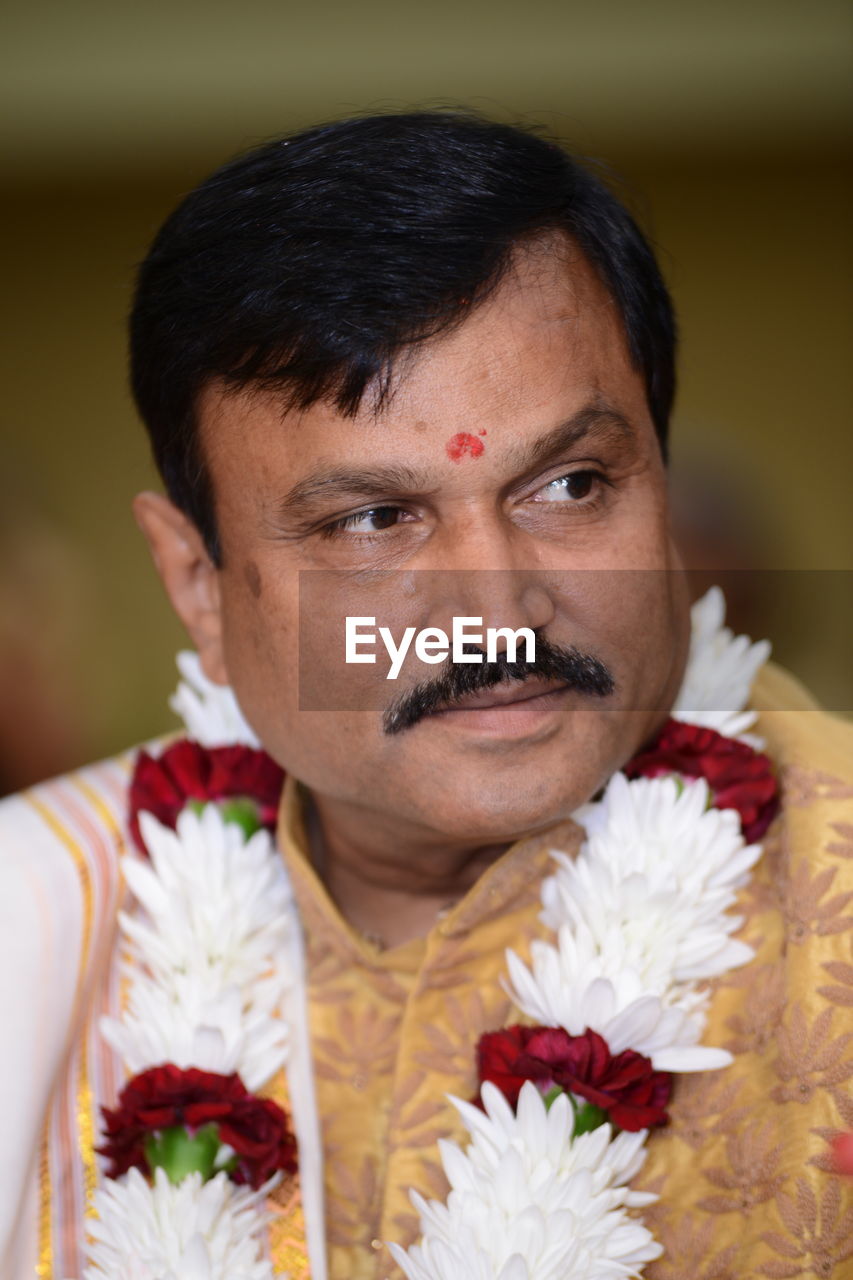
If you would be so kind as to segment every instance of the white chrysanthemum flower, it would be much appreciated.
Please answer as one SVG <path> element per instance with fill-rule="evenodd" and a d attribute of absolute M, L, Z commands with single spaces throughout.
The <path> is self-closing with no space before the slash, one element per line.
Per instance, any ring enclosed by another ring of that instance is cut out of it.
<path fill-rule="evenodd" d="M 140 907 L 137 915 L 120 914 L 120 923 L 129 947 L 130 989 L 127 1008 L 120 1022 L 104 1018 L 101 1029 L 133 1073 L 164 1061 L 224 1073 L 238 1070 L 250 1091 L 260 1087 L 282 1066 L 286 1056 L 286 1027 L 277 1012 L 289 982 L 286 957 L 294 909 L 284 870 L 268 832 L 258 831 L 247 841 L 239 826 L 225 822 L 217 807 L 210 805 L 199 814 L 185 809 L 174 832 L 146 813 L 139 817 L 150 861 L 131 855 L 123 860 L 123 871 Z"/>
<path fill-rule="evenodd" d="M 234 1186 L 224 1173 L 203 1184 L 199 1173 L 191 1174 L 174 1186 L 161 1168 L 156 1171 L 153 1187 L 135 1168 L 120 1180 L 109 1180 L 93 1195 L 94 1216 L 86 1221 L 91 1240 L 87 1247 L 88 1263 L 83 1280 L 273 1280 L 272 1264 L 264 1257 L 261 1233 L 267 1223 L 263 1203 L 268 1186 L 256 1192 Z"/>
<path fill-rule="evenodd" d="M 270 954 L 285 943 L 292 895 L 270 832 L 260 829 L 247 840 L 238 824 L 227 822 L 216 805 L 207 805 L 200 814 L 188 809 L 180 814 L 174 831 L 147 813 L 140 814 L 140 826 L 151 860 L 136 856 L 124 857 L 121 865 L 127 884 L 144 913 L 141 918 L 122 917 L 122 928 L 143 955 L 154 976 L 167 982 L 173 973 L 214 971 L 218 986 L 245 986 L 267 970 Z"/>
<path fill-rule="evenodd" d="M 558 1097 L 549 1110 L 535 1086 L 526 1083 L 521 1092 L 516 1115 L 494 1085 L 485 1084 L 481 1093 L 486 1112 L 453 1099 L 472 1138 L 465 1153 L 453 1143 L 440 1143 L 443 1164 L 452 1189 L 445 1205 L 426 1202 L 414 1192 L 411 1199 L 421 1215 L 422 1241 L 407 1252 L 391 1244 L 395 1259 L 411 1280 L 559 1280 L 609 1280 L 632 1275 L 662 1252 L 648 1231 L 625 1211 L 651 1203 L 655 1197 L 629 1191 L 627 1184 L 643 1165 L 645 1132 L 613 1136 L 608 1125 L 572 1141 L 573 1113 L 567 1096 Z"/>
<path fill-rule="evenodd" d="M 511 951 L 507 955 L 513 998 L 523 1011 L 538 1022 L 580 1035 L 589 1027 L 603 1036 L 614 1054 L 630 1048 L 649 1057 L 656 1069 L 684 1071 L 717 1068 L 732 1061 L 727 1052 L 697 1045 L 704 1028 L 706 998 L 696 992 L 696 983 L 748 962 L 754 952 L 730 936 L 743 921 L 726 913 L 762 849 L 744 844 L 737 813 L 708 808 L 708 785 L 699 779 L 679 787 L 672 778 L 629 780 L 617 773 L 599 803 L 584 806 L 575 816 L 589 834 L 575 862 L 556 852 L 557 872 L 542 884 L 543 921 L 557 932 L 557 944 L 533 941 L 530 969 Z"/>
<path fill-rule="evenodd" d="M 510 979 L 507 990 L 518 1007 L 538 1024 L 563 1028 L 572 1035 L 581 1035 L 588 1028 L 600 1033 L 614 1054 L 631 1049 L 649 1058 L 656 1069 L 682 1072 L 714 1069 L 729 1065 L 733 1059 L 726 1051 L 698 1045 L 704 1027 L 706 1002 L 689 983 L 681 990 L 658 995 L 647 992 L 640 974 L 629 965 L 615 971 L 612 963 L 605 973 L 589 934 L 574 937 L 568 928 L 562 928 L 556 947 L 539 941 L 532 944 L 530 970 L 513 951 L 506 952 Z"/>
<path fill-rule="evenodd" d="M 709 727 L 726 736 L 738 737 L 754 723 L 757 714 L 744 710 L 757 672 L 767 660 L 772 650 L 767 640 L 753 643 L 747 635 L 736 636 L 725 625 L 725 599 L 719 587 L 713 586 L 691 609 L 692 630 L 689 659 L 683 682 L 671 713 L 674 718 L 693 724 Z M 759 740 L 749 739 L 753 745 Z"/>
<path fill-rule="evenodd" d="M 121 1056 L 128 1071 L 135 1075 L 151 1066 L 169 1062 L 182 1069 L 196 1068 L 225 1075 L 237 1072 L 250 1092 L 256 1092 L 275 1075 L 288 1059 L 288 1041 L 286 1025 L 281 1019 L 258 1009 L 255 1003 L 247 1009 L 235 988 L 207 1001 L 190 980 L 168 994 L 149 979 L 141 977 L 132 986 L 127 1009 L 120 1021 L 103 1017 L 99 1026 L 104 1037 Z"/>
<path fill-rule="evenodd" d="M 258 749 L 261 744 L 244 717 L 230 686 L 221 686 L 209 680 L 204 673 L 197 653 L 187 650 L 179 653 L 176 660 L 182 679 L 169 701 L 170 708 L 184 721 L 188 737 L 207 748 L 228 745 L 244 745 Z"/>
<path fill-rule="evenodd" d="M 597 896 L 617 913 L 632 909 L 645 895 L 619 883 L 640 875 L 650 894 L 678 895 L 680 907 L 708 926 L 717 923 L 722 931 L 730 934 L 741 922 L 723 915 L 748 880 L 748 873 L 761 855 L 761 845 L 745 845 L 738 812 L 711 807 L 711 792 L 705 780 L 662 778 L 629 780 L 620 772 L 612 778 L 600 802 L 583 806 L 572 816 L 587 832 L 587 839 L 575 861 L 556 851 L 557 871 L 542 884 L 543 922 L 556 931 L 565 923 L 590 922 L 589 917 L 576 906 L 579 895 L 593 907 Z M 715 976 L 711 969 L 701 973 L 680 971 L 673 976 L 675 981 Z M 693 922 L 679 945 L 693 947 Z"/>

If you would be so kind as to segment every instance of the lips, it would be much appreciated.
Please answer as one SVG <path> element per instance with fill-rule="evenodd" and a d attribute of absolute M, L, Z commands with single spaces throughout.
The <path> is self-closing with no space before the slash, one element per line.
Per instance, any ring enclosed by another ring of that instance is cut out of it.
<path fill-rule="evenodd" d="M 566 687 L 564 681 L 552 680 L 532 677 L 524 681 L 510 685 L 502 684 L 470 694 L 463 695 L 459 700 L 455 700 L 433 713 L 440 715 L 446 712 L 471 711 L 502 707 L 525 702 Z"/>

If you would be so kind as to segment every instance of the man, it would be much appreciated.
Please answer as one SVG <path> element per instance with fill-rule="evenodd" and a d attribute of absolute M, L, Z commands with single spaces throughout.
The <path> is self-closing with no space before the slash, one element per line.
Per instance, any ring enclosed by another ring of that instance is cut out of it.
<path fill-rule="evenodd" d="M 657 735 L 682 686 L 690 634 L 687 599 L 668 520 L 665 456 L 674 381 L 674 319 L 653 255 L 629 216 L 596 178 L 547 140 L 464 115 L 415 113 L 350 120 L 270 144 L 228 165 L 189 196 L 163 227 L 141 269 L 131 324 L 132 385 L 167 491 L 138 497 L 134 509 L 168 593 L 201 659 L 200 689 L 230 685 L 257 741 L 287 774 L 276 831 L 305 938 L 305 1037 L 291 1037 L 289 1076 L 267 1090 L 294 1114 L 305 1220 L 280 1191 L 286 1231 L 271 1244 L 277 1273 L 353 1278 L 399 1274 L 385 1244 L 411 1245 L 422 1230 L 407 1191 L 443 1200 L 448 1189 L 435 1143 L 466 1134 L 446 1097 L 476 1094 L 478 1038 L 519 1021 L 519 967 L 512 1002 L 506 982 L 506 948 L 528 961 L 550 932 L 538 913 L 553 848 L 576 859 L 584 833 L 571 818 Z M 703 1043 L 733 1050 L 734 1066 L 676 1078 L 668 1125 L 651 1134 L 647 1167 L 634 1183 L 661 1196 L 644 1216 L 664 1248 L 648 1276 L 838 1275 L 850 1251 L 838 1184 L 826 1172 L 826 1139 L 850 1123 L 850 919 L 839 883 L 850 858 L 851 730 L 817 711 L 789 680 L 774 672 L 752 694 L 785 801 L 738 906 L 755 960 L 714 979 Z M 128 757 L 41 787 L 4 805 L 5 895 L 5 1094 L 15 1098 L 2 1147 L 4 1275 L 82 1276 L 85 1233 L 108 1230 L 109 1204 L 99 1200 L 99 1228 L 85 1214 L 106 1167 L 95 1155 L 101 1105 L 115 1110 L 127 1068 L 97 1020 L 133 1005 L 120 971 L 118 858 L 126 842 Z M 440 646 L 460 618 L 477 637 L 452 655 Z M 383 625 L 389 655 L 412 643 L 392 684 L 378 640 Z M 361 623 L 361 660 L 344 660 L 347 619 Z M 510 655 L 510 633 L 536 639 L 533 662 Z M 315 1152 L 304 1116 L 314 1090 L 320 1121 Z M 501 1276 L 541 1274 L 520 1258 Z M 482 661 L 489 631 L 497 636 L 493 661 Z M 311 1083 L 294 1084 L 301 1054 Z"/>

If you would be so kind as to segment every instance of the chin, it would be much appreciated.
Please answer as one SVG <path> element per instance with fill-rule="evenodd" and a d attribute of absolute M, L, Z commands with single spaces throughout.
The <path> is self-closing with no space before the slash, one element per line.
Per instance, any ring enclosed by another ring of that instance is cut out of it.
<path fill-rule="evenodd" d="M 597 782 L 565 776 L 546 777 L 528 768 L 520 767 L 510 783 L 506 778 L 487 778 L 461 785 L 458 773 L 455 785 L 443 788 L 440 807 L 436 806 L 434 795 L 428 798 L 423 815 L 429 826 L 447 840 L 478 844 L 509 843 L 544 830 L 569 818 L 574 810 L 591 798 L 598 787 Z"/>

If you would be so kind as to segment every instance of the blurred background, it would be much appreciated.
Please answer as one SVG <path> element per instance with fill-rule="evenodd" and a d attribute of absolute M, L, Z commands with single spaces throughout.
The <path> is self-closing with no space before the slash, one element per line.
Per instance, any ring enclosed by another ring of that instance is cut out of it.
<path fill-rule="evenodd" d="M 300 7 L 278 0 L 129 3 L 125 0 L 7 0 L 0 70 L 5 375 L 0 410 L 0 787 L 9 790 L 161 732 L 172 723 L 164 702 L 174 683 L 173 654 L 182 641 L 128 510 L 131 496 L 156 482 L 125 385 L 124 327 L 134 267 L 160 222 L 183 193 L 232 153 L 278 133 L 359 111 L 445 104 L 467 104 L 503 120 L 542 124 L 581 153 L 607 162 L 660 253 L 682 325 L 681 389 L 674 423 L 673 486 L 696 583 L 723 579 L 739 625 L 773 637 L 775 652 L 833 710 L 853 709 L 853 434 L 851 430 L 851 90 L 853 11 L 846 0 L 624 0 L 432 1 L 322 0 Z"/>

